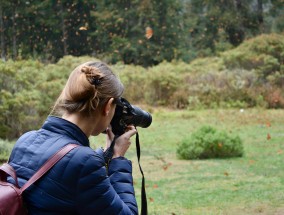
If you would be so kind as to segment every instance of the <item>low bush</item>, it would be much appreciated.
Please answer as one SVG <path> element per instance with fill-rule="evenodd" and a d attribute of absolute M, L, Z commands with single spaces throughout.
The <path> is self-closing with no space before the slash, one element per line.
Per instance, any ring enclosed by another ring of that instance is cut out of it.
<path fill-rule="evenodd" d="M 10 154 L 13 148 L 14 144 L 11 143 L 11 142 L 0 139 L 0 163 L 5 162 L 9 159 Z"/>
<path fill-rule="evenodd" d="M 220 158 L 239 157 L 243 155 L 244 151 L 242 141 L 239 136 L 228 133 L 224 131 L 220 131 L 210 126 L 204 126 L 195 132 L 190 136 L 184 138 L 182 142 L 179 146 L 177 150 L 177 156 L 181 159 L 199 159 L 216 158 Z"/>
<path fill-rule="evenodd" d="M 253 70 L 257 71 L 260 79 L 266 79 L 266 77 L 277 72 L 281 72 L 281 66 L 284 62 L 284 40 L 283 35 L 279 34 L 272 34 L 268 35 L 262 35 L 251 39 L 246 41 L 236 48 L 225 52 L 220 55 L 227 69 L 241 68 L 247 70 Z"/>
<path fill-rule="evenodd" d="M 188 104 L 187 108 L 192 109 L 200 108 L 200 106 L 207 108 L 215 108 L 219 107 L 226 108 L 243 108 L 256 106 L 257 102 L 257 97 L 251 92 L 255 87 L 257 79 L 256 73 L 244 70 L 237 70 L 237 69 L 230 71 L 214 72 L 210 72 L 199 74 L 187 74 L 185 78 L 188 88 L 183 92 L 188 94 Z"/>

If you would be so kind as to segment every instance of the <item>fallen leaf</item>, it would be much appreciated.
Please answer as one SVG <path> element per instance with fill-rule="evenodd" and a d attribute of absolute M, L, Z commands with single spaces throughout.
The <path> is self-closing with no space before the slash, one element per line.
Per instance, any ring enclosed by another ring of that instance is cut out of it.
<path fill-rule="evenodd" d="M 268 132 L 267 134 L 267 140 L 270 140 L 271 138 L 271 136 Z"/>
<path fill-rule="evenodd" d="M 159 185 L 155 184 L 154 183 L 153 188 L 158 188 L 158 186 Z"/>
<path fill-rule="evenodd" d="M 224 172 L 225 177 L 226 176 L 229 176 L 229 173 L 228 172 Z"/>
<path fill-rule="evenodd" d="M 168 167 L 167 165 L 164 165 L 163 168 L 165 171 L 169 168 Z"/>
<path fill-rule="evenodd" d="M 283 150 L 279 150 L 278 149 L 277 154 L 283 154 Z"/>
<path fill-rule="evenodd" d="M 253 160 L 249 160 L 249 164 L 251 165 L 255 163 L 255 161 Z"/>
<path fill-rule="evenodd" d="M 151 197 L 149 198 L 150 202 L 154 202 L 154 199 Z"/>

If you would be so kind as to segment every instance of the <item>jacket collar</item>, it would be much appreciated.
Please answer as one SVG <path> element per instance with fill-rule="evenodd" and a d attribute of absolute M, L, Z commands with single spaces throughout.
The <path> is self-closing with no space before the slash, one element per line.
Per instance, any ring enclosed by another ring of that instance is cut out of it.
<path fill-rule="evenodd" d="M 48 117 L 42 127 L 44 129 L 48 130 L 52 132 L 58 133 L 64 135 L 66 135 L 76 140 L 80 143 L 85 146 L 89 146 L 89 140 L 87 136 L 85 134 L 78 126 L 71 122 L 61 118 L 54 116 L 48 116 Z"/>

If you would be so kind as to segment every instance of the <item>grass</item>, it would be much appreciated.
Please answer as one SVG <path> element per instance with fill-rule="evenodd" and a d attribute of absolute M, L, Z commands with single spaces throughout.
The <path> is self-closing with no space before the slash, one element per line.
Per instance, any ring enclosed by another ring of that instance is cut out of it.
<path fill-rule="evenodd" d="M 284 214 L 284 171 L 283 167 L 284 153 L 284 110 L 274 110 L 248 109 L 241 112 L 237 109 L 223 110 L 177 111 L 162 109 L 153 109 L 153 124 L 147 129 L 139 128 L 141 151 L 141 163 L 146 180 L 146 187 L 148 203 L 148 210 L 150 215 L 200 215 L 232 215 L 237 214 L 248 215 L 263 214 L 267 215 L 278 214 Z M 179 160 L 176 156 L 176 150 L 182 139 L 203 125 L 209 125 L 236 133 L 243 139 L 245 155 L 241 158 L 197 160 Z M 141 175 L 138 166 L 135 148 L 135 138 L 126 156 L 133 161 L 135 187 L 138 204 L 140 204 Z M 103 146 L 104 136 L 100 136 L 95 141 L 97 147 Z"/>
<path fill-rule="evenodd" d="M 218 214 L 284 214 L 284 172 L 283 168 L 284 152 L 284 110 L 266 110 L 253 109 L 242 112 L 235 110 L 218 110 L 182 111 L 156 110 L 153 115 L 153 123 L 148 129 L 139 129 L 142 154 L 141 161 L 146 179 L 149 214 Z M 184 137 L 205 124 L 237 133 L 244 141 L 245 154 L 242 158 L 224 159 L 194 160 L 189 161 L 176 159 L 176 150 L 178 145 Z M 141 178 L 137 163 L 134 145 L 127 154 L 133 161 L 136 193 L 140 204 L 140 190 Z"/>

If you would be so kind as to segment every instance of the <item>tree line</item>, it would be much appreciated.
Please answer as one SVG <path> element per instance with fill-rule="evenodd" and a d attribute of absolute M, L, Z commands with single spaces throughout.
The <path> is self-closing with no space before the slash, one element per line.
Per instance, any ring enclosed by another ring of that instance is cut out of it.
<path fill-rule="evenodd" d="M 2 60 L 35 58 L 45 62 L 55 62 L 64 56 L 69 55 L 77 56 L 88 55 L 113 63 L 121 61 L 127 64 L 133 64 L 147 66 L 155 65 L 163 61 L 182 60 L 188 62 L 197 57 L 210 56 L 225 50 L 230 49 L 241 44 L 244 40 L 261 34 L 274 32 L 281 33 L 284 29 L 283 0 L 150 0 L 76 0 L 72 1 L 66 0 L 0 0 L 0 47 Z"/>

